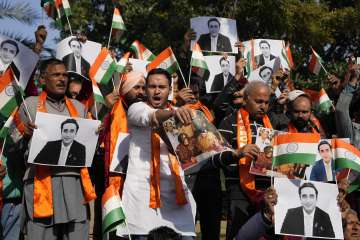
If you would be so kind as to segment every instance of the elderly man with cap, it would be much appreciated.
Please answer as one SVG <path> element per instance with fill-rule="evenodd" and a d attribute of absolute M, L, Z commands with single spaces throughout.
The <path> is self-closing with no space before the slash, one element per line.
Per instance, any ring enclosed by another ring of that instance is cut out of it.
<path fill-rule="evenodd" d="M 325 133 L 320 124 L 319 120 L 313 115 L 311 107 L 312 107 L 312 102 L 310 96 L 304 92 L 300 90 L 294 90 L 288 93 L 288 98 L 289 102 L 287 107 L 287 111 L 290 121 L 286 129 L 282 130 L 285 131 L 294 133 L 298 132 L 303 133 L 320 133 L 321 137 L 325 137 Z"/>

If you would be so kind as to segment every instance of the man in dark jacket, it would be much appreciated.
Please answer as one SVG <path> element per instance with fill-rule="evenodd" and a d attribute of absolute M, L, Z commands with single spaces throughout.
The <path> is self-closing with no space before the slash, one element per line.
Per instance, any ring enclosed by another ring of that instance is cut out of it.
<path fill-rule="evenodd" d="M 232 52 L 232 48 L 231 46 L 230 39 L 227 37 L 219 33 L 220 27 L 221 26 L 220 21 L 216 18 L 212 18 L 207 21 L 209 22 L 208 23 L 209 33 L 200 35 L 198 42 L 202 50 L 206 51 L 219 52 Z"/>

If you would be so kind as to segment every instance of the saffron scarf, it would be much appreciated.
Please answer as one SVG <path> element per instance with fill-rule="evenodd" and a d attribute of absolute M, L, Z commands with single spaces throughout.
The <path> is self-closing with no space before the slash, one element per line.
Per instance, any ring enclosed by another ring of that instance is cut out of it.
<path fill-rule="evenodd" d="M 262 192 L 255 189 L 255 179 L 253 175 L 249 174 L 251 159 L 247 158 L 248 157 L 244 157 L 239 160 L 239 169 L 240 185 L 247 195 L 251 200 L 256 201 L 257 195 Z M 237 114 L 237 147 L 240 148 L 248 144 L 252 144 L 252 133 L 250 125 L 249 114 L 245 109 L 241 108 Z M 264 127 L 272 129 L 272 126 L 268 117 L 265 114 L 262 120 L 264 125 Z"/>
<path fill-rule="evenodd" d="M 213 115 L 212 114 L 208 108 L 203 104 L 199 101 L 195 102 L 197 103 L 192 104 L 188 104 L 184 105 L 194 110 L 201 110 L 205 115 L 209 122 L 213 123 L 214 119 Z"/>

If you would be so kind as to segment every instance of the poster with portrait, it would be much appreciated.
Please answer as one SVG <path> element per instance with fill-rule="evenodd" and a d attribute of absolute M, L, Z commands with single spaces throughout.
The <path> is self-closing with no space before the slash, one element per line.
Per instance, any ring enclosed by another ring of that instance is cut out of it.
<path fill-rule="evenodd" d="M 214 55 L 212 56 L 204 56 L 210 73 L 208 78 L 205 83 L 206 87 L 206 92 L 209 93 L 214 93 L 221 92 L 226 84 L 234 78 L 235 74 L 235 56 L 230 56 Z"/>
<path fill-rule="evenodd" d="M 37 127 L 34 131 L 31 142 L 28 163 L 42 165 L 70 167 L 90 167 L 92 163 L 96 148 L 98 139 L 97 130 L 101 123 L 100 121 L 80 118 L 75 118 L 67 116 L 38 112 L 36 115 L 35 124 Z"/>
<path fill-rule="evenodd" d="M 278 196 L 277 203 L 274 208 L 275 226 L 275 234 L 309 237 L 332 239 L 343 239 L 342 219 L 340 210 L 337 204 L 337 200 L 338 190 L 337 185 L 333 184 L 311 181 L 306 181 L 298 179 L 276 178 L 274 180 L 274 187 Z"/>
<path fill-rule="evenodd" d="M 90 67 L 94 62 L 101 50 L 101 44 L 99 43 L 87 40 L 86 42 L 80 42 L 75 36 L 71 36 L 64 39 L 57 44 L 56 49 L 56 58 L 63 60 L 66 66 L 68 71 L 76 72 L 76 73 L 81 75 L 89 79 L 89 71 Z"/>
<path fill-rule="evenodd" d="M 110 172 L 114 172 L 119 173 L 126 174 L 128 163 L 128 157 L 130 141 L 130 134 L 128 133 L 119 133 L 115 147 L 115 150 L 113 154 L 110 166 Z"/>
<path fill-rule="evenodd" d="M 247 41 L 243 42 L 245 48 L 244 52 L 244 56 L 247 56 L 247 60 L 250 64 L 250 69 L 248 69 L 248 81 L 259 80 L 271 85 L 271 75 L 276 72 L 279 68 L 286 69 L 290 69 L 289 65 L 285 56 L 283 52 L 285 47 L 285 43 L 283 40 L 263 39 L 254 39 Z"/>
<path fill-rule="evenodd" d="M 334 153 L 335 154 L 333 146 L 332 139 L 322 139 L 319 141 L 315 164 L 311 166 L 308 166 L 305 172 L 306 178 L 312 181 L 330 182 L 335 183 L 336 181 L 336 176 L 340 174 L 343 171 L 335 171 Z M 350 143 L 350 138 L 341 138 L 344 142 Z M 348 170 L 344 169 L 345 175 L 347 175 Z"/>
<path fill-rule="evenodd" d="M 238 53 L 238 50 L 235 46 L 235 44 L 238 40 L 237 28 L 236 24 L 236 20 L 232 19 L 218 17 L 206 16 L 190 18 L 190 26 L 196 33 L 196 39 L 191 42 L 191 46 L 190 50 L 192 50 L 196 41 L 199 45 L 203 52 L 221 52 Z"/>
<path fill-rule="evenodd" d="M 201 167 L 205 164 L 207 159 L 216 154 L 226 151 L 232 151 L 229 145 L 214 125 L 210 123 L 201 111 L 193 110 L 194 115 L 191 125 L 184 125 L 179 121 L 173 117 L 163 123 L 163 128 L 166 135 L 166 142 L 171 145 L 179 160 L 183 169 L 187 173 L 199 171 Z"/>
<path fill-rule="evenodd" d="M 256 160 L 252 161 L 251 166 L 249 171 L 251 174 L 263 176 L 286 176 L 276 171 L 276 167 L 272 168 L 272 161 L 273 151 L 274 137 L 279 134 L 283 133 L 283 132 L 272 129 L 261 127 L 260 126 L 257 130 L 256 142 L 254 143 L 260 148 L 260 154 Z"/>
<path fill-rule="evenodd" d="M 30 49 L 21 43 L 17 41 L 2 35 L 0 35 L 0 76 L 4 74 L 10 67 L 12 71 L 22 89 L 25 89 L 30 78 L 34 70 L 39 59 L 39 56 Z"/>

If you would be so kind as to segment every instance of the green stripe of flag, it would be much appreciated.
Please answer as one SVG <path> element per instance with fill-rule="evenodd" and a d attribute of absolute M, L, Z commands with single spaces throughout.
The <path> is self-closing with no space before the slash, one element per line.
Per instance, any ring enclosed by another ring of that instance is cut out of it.
<path fill-rule="evenodd" d="M 125 220 L 125 216 L 123 211 L 122 208 L 116 208 L 107 214 L 103 220 L 102 224 L 102 228 L 103 234 L 110 231 L 120 224 L 122 224 Z"/>
<path fill-rule="evenodd" d="M 126 28 L 124 24 L 120 22 L 112 22 L 112 28 L 115 29 L 122 30 L 126 30 Z"/>
<path fill-rule="evenodd" d="M 112 62 L 109 66 L 101 80 L 100 84 L 105 84 L 106 86 L 110 80 L 114 72 L 117 70 L 117 66 L 115 61 L 112 61 Z"/>
<path fill-rule="evenodd" d="M 359 172 L 360 172 L 360 165 L 356 163 L 355 162 L 345 158 L 336 158 L 335 161 L 335 167 L 337 170 L 340 169 L 348 168 L 353 169 Z"/>
<path fill-rule="evenodd" d="M 18 100 L 15 96 L 11 98 L 3 107 L 0 111 L 0 114 L 5 117 L 9 117 L 14 110 L 20 103 L 19 101 L 18 103 Z"/>
<path fill-rule="evenodd" d="M 191 61 L 191 66 L 197 67 L 205 69 L 208 69 L 208 67 L 205 61 L 197 59 L 192 58 Z"/>
<path fill-rule="evenodd" d="M 326 101 L 324 102 L 320 104 L 319 103 L 318 110 L 320 112 L 330 112 L 330 111 L 332 107 L 332 102 L 330 101 Z"/>
<path fill-rule="evenodd" d="M 312 165 L 315 163 L 316 158 L 316 154 L 302 153 L 292 153 L 290 154 L 283 154 L 272 158 L 272 161 L 274 165 L 280 165 L 290 163 L 296 163 Z"/>
<path fill-rule="evenodd" d="M 166 69 L 166 70 L 171 74 L 175 73 L 178 69 L 177 62 L 174 62 L 171 66 Z"/>

